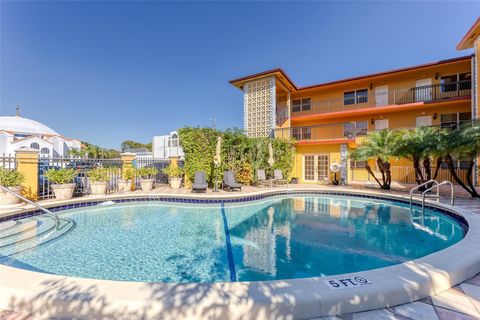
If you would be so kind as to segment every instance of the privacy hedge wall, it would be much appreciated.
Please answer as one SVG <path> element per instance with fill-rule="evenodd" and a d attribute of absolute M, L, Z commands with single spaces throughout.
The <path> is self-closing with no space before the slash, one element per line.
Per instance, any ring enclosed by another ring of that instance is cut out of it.
<path fill-rule="evenodd" d="M 278 169 L 282 170 L 285 176 L 289 176 L 293 168 L 295 153 L 295 148 L 293 142 L 279 139 L 269 138 L 249 138 L 243 134 L 241 130 L 237 129 L 229 129 L 225 131 L 221 131 L 210 128 L 198 128 L 186 127 L 179 130 L 179 134 L 180 142 L 185 154 L 184 168 L 188 179 L 193 179 L 195 171 L 205 171 L 207 175 L 207 180 L 210 185 L 213 185 L 213 181 L 222 179 L 223 171 L 228 170 L 232 170 L 235 174 L 237 181 L 243 184 L 253 184 L 256 180 L 256 173 L 258 169 L 265 169 L 268 175 L 272 175 L 274 169 Z M 217 139 L 220 135 L 222 138 L 222 144 L 221 153 L 222 163 L 218 168 L 214 166 L 213 159 L 215 155 Z M 268 143 L 272 142 L 275 163 L 272 168 L 268 163 Z"/>

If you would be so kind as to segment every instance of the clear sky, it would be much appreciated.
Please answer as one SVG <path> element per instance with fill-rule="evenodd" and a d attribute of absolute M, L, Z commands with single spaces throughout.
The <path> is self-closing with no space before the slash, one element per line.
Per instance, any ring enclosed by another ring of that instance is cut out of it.
<path fill-rule="evenodd" d="M 67 137 L 77 138 L 106 147 L 117 147 L 125 138 L 149 143 L 152 137 L 186 125 L 209 125 L 213 115 L 219 128 L 242 127 L 243 99 L 241 92 L 228 83 L 229 79 L 282 66 L 297 85 L 305 85 L 465 55 L 472 51 L 457 52 L 455 46 L 480 13 L 480 2 L 317 2 L 118 2 L 14 2 L 0 1 L 1 52 L 0 67 L 0 115 L 14 115 L 16 103 L 21 105 L 21 115 L 41 121 Z"/>

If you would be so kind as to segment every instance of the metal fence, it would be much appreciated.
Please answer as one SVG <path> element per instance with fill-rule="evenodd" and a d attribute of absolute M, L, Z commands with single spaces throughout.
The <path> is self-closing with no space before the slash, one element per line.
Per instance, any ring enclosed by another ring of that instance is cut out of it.
<path fill-rule="evenodd" d="M 168 166 L 170 161 L 165 159 L 142 158 L 135 159 L 133 164 L 135 168 L 149 167 L 153 167 L 157 169 L 158 173 L 153 177 L 156 185 L 168 185 L 168 177 L 163 173 L 163 169 Z M 137 188 L 141 187 L 140 186 L 140 180 L 137 176 L 135 183 Z M 181 166 L 184 164 L 180 161 L 179 164 Z"/>
<path fill-rule="evenodd" d="M 415 172 L 413 166 L 391 166 L 391 172 L 392 180 L 400 183 L 411 184 L 416 184 Z M 436 179 L 438 181 L 449 181 L 456 185 L 457 183 L 453 178 L 449 170 L 446 168 L 441 167 L 439 170 L 438 175 Z M 466 168 L 456 168 L 455 171 L 459 178 L 464 182 L 466 182 L 467 170 Z M 381 174 L 378 168 L 374 168 L 374 173 L 377 178 L 381 178 Z M 355 175 L 356 170 L 352 170 L 352 180 L 356 180 Z M 368 181 L 374 181 L 374 178 L 368 173 Z M 426 177 L 426 173 L 424 168 L 422 166 L 421 170 L 424 177 Z M 437 167 L 431 167 L 432 176 L 433 176 Z M 361 175 L 364 177 L 364 174 Z"/>
<path fill-rule="evenodd" d="M 6 154 L 2 154 L 2 155 L 0 158 L 0 168 L 11 169 L 15 169 L 17 166 L 17 160 L 15 156 L 16 155 Z"/>
<path fill-rule="evenodd" d="M 118 186 L 118 179 L 121 179 L 122 167 L 122 161 L 119 159 L 88 159 L 66 158 L 40 158 L 38 166 L 38 195 L 40 199 L 54 198 L 54 195 L 51 187 L 52 183 L 45 177 L 45 172 L 51 169 L 72 168 L 76 170 L 74 181 L 76 185 L 74 193 L 75 196 L 81 196 L 89 193 L 89 180 L 87 176 L 88 171 L 94 168 L 108 168 L 109 181 L 107 185 L 107 193 L 117 192 Z"/>

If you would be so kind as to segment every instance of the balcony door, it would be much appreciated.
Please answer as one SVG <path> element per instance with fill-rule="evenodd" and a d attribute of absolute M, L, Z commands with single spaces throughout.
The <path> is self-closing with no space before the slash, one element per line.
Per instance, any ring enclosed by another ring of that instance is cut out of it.
<path fill-rule="evenodd" d="M 303 180 L 307 182 L 321 182 L 328 178 L 329 172 L 329 158 L 328 154 L 310 154 L 308 155 L 304 155 L 303 160 Z"/>
<path fill-rule="evenodd" d="M 415 96 L 415 98 L 417 102 L 422 101 L 428 101 L 432 100 L 432 82 L 431 78 L 426 78 L 428 79 L 420 79 L 416 81 Z"/>
<path fill-rule="evenodd" d="M 375 96 L 376 106 L 383 106 L 388 105 L 388 85 L 382 85 L 384 86 L 379 86 L 375 87 Z"/>

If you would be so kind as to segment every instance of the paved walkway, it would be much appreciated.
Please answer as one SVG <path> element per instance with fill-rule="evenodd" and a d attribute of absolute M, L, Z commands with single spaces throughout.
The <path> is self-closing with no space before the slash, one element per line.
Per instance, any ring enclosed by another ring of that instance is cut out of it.
<path fill-rule="evenodd" d="M 457 286 L 430 297 L 414 302 L 394 307 L 337 316 L 318 318 L 324 320 L 392 320 L 457 320 L 480 319 L 480 274 L 475 277 Z M 472 212 L 480 214 L 480 200 L 475 200 L 467 198 L 458 198 L 456 201 L 456 206 L 466 209 Z M 37 320 L 28 314 L 19 313 L 6 310 L 0 310 L 0 320 Z M 151 191 L 154 193 L 190 194 L 190 191 L 185 189 L 174 190 L 167 187 L 159 187 Z M 290 187 L 325 189 L 332 189 L 328 186 L 309 185 L 290 185 Z M 244 187 L 243 193 L 248 193 L 260 190 L 255 187 Z M 390 191 L 389 194 L 400 194 L 405 195 L 405 192 L 395 191 Z M 385 191 L 369 190 L 369 192 L 376 193 L 386 193 Z M 41 201 L 45 204 L 53 203 L 54 200 Z M 339 190 L 348 189 L 344 187 L 334 187 Z M 218 195 L 218 193 L 213 193 L 213 195 Z M 209 190 L 208 195 L 212 192 Z"/>

